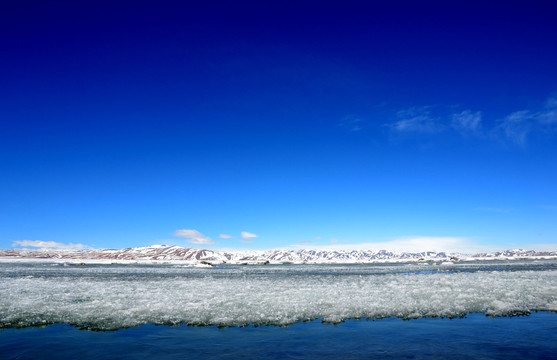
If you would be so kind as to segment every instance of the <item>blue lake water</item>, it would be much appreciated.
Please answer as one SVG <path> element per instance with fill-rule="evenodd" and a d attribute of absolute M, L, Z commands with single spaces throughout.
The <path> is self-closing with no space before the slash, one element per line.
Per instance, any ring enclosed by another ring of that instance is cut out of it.
<path fill-rule="evenodd" d="M 226 358 L 344 358 L 403 358 L 520 359 L 527 358 L 552 359 L 557 352 L 557 260 L 490 261 L 333 265 L 219 266 L 208 268 L 193 268 L 175 264 L 144 265 L 138 264 L 84 265 L 49 262 L 0 262 L 0 359 L 82 358 L 184 358 L 189 359 Z"/>
<path fill-rule="evenodd" d="M 529 316 L 489 318 L 482 314 L 471 314 L 464 318 L 453 319 L 425 318 L 406 321 L 394 318 L 373 321 L 359 320 L 350 320 L 337 325 L 327 324 L 316 321 L 295 324 L 285 327 L 270 326 L 224 327 L 163 326 L 147 325 L 114 331 L 88 331 L 62 324 L 51 325 L 43 328 L 5 329 L 0 332 L 0 357 L 4 359 L 74 359 L 78 358 L 129 359 L 147 358 L 153 359 L 369 359 L 555 359 L 557 352 L 557 313 L 539 312 Z"/>

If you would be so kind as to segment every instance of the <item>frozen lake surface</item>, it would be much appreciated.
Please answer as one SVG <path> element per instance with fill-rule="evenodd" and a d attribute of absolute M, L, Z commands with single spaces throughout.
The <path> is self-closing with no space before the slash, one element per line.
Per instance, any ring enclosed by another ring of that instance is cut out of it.
<path fill-rule="evenodd" d="M 191 268 L 175 264 L 157 265 L 85 265 L 44 262 L 0 262 L 0 355 L 6 359 L 94 358 L 205 359 L 356 359 L 367 358 L 390 359 L 553 359 L 557 351 L 557 260 L 513 260 L 446 263 L 403 263 L 356 265 L 304 265 L 218 266 L 210 268 Z"/>
<path fill-rule="evenodd" d="M 394 317 L 405 319 L 428 317 L 460 317 L 473 312 L 493 316 L 523 315 L 535 311 L 557 311 L 557 260 L 512 260 L 445 263 L 403 263 L 355 265 L 287 265 L 241 266 L 226 265 L 209 268 L 191 268 L 175 264 L 159 265 L 86 265 L 38 262 L 0 263 L 0 328 L 38 326 L 59 323 L 70 324 L 82 329 L 111 330 L 148 324 L 162 325 L 231 326 L 262 325 L 286 325 L 319 319 L 325 322 L 337 323 L 350 319 L 377 319 Z"/>

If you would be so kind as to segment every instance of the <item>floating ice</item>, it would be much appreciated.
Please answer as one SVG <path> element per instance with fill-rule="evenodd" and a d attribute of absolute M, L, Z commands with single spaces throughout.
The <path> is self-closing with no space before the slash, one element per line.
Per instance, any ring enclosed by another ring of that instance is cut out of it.
<path fill-rule="evenodd" d="M 557 311 L 557 260 L 538 261 L 438 264 L 425 266 L 420 264 L 332 265 L 224 266 L 210 268 L 190 268 L 168 265 L 85 265 L 53 266 L 49 264 L 0 264 L 0 327 L 26 327 L 61 322 L 92 329 L 113 329 L 141 325 L 146 323 L 236 326 L 251 324 L 285 325 L 320 318 L 327 322 L 339 322 L 351 318 L 380 318 L 459 317 L 471 312 L 497 316 L 526 314 L 532 311 Z"/>

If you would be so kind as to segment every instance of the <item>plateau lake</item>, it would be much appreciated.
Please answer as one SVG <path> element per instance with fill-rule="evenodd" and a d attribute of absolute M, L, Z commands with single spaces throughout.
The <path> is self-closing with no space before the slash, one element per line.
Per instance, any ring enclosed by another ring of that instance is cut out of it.
<path fill-rule="evenodd" d="M 254 266 L 225 265 L 208 268 L 185 267 L 179 264 L 77 264 L 53 262 L 0 262 L 0 354 L 7 359 L 82 358 L 182 358 L 186 359 L 275 358 L 305 359 L 310 358 L 428 358 L 484 359 L 509 358 L 555 358 L 557 346 L 557 260 L 524 259 L 442 263 L 390 263 L 338 265 L 276 265 Z"/>

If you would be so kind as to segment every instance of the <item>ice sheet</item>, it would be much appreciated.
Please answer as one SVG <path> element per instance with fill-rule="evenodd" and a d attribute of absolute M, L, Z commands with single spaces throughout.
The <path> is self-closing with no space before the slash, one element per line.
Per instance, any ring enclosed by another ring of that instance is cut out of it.
<path fill-rule="evenodd" d="M 204 269 L 156 265 L 108 265 L 0 264 L 0 327 L 22 327 L 62 322 L 93 329 L 113 329 L 140 325 L 145 323 L 238 326 L 253 324 L 285 325 L 320 318 L 327 322 L 339 322 L 351 318 L 383 318 L 456 317 L 475 312 L 496 316 L 517 315 L 539 310 L 557 311 L 557 270 L 555 261 L 515 263 L 466 264 L 394 265 L 353 265 L 341 266 L 319 265 L 245 266 L 226 266 Z"/>

